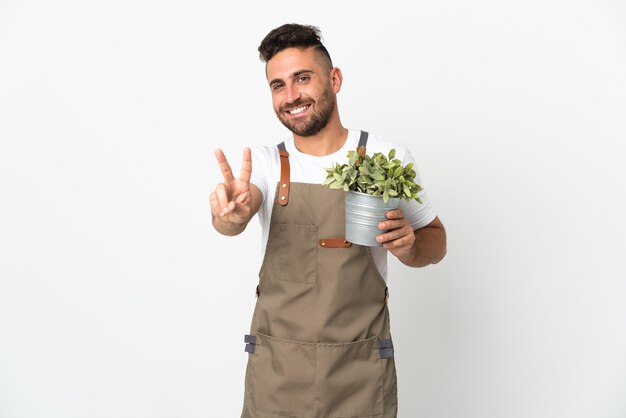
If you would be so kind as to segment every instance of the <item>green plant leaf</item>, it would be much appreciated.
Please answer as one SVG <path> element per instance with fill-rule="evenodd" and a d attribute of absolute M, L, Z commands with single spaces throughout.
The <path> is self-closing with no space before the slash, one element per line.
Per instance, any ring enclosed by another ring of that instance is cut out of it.
<path fill-rule="evenodd" d="M 385 180 L 385 176 L 379 172 L 375 172 L 371 175 L 374 180 L 379 181 L 383 181 Z"/>
<path fill-rule="evenodd" d="M 362 181 L 366 184 L 373 184 L 373 179 L 369 176 L 361 176 Z"/>
<path fill-rule="evenodd" d="M 417 194 L 422 188 L 412 181 L 416 178 L 416 172 L 413 168 L 413 162 L 402 167 L 402 162 L 397 158 L 395 149 L 390 150 L 387 155 L 377 152 L 370 156 L 366 154 L 364 147 L 360 147 L 357 151 L 347 151 L 347 164 L 336 162 L 329 168 L 325 168 L 326 177 L 321 184 L 332 189 L 352 190 L 386 198 L 399 196 L 408 200 L 413 199 L 420 201 Z"/>
<path fill-rule="evenodd" d="M 357 153 L 353 152 L 349 153 L 348 158 L 349 156 L 349 166 L 354 166 L 359 158 L 359 156 Z"/>

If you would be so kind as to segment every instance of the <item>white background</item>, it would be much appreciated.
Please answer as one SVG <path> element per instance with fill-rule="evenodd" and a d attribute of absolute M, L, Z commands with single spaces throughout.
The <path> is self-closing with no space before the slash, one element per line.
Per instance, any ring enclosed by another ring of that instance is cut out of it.
<path fill-rule="evenodd" d="M 626 278 L 625 269 L 626 3 L 616 0 L 572 0 L 392 2 L 333 1 L 212 4 L 206 1 L 36 1 L 0 0 L 0 418 L 101 418 L 238 417 L 241 409 L 245 363 L 243 336 L 249 329 L 261 252 L 258 222 L 237 238 L 220 237 L 210 226 L 208 195 L 221 177 L 212 152 L 222 146 L 238 171 L 243 146 L 276 143 L 288 133 L 276 119 L 256 47 L 269 30 L 287 21 L 319 25 L 334 61 L 345 76 L 338 102 L 345 126 L 372 131 L 409 144 L 435 208 L 448 230 L 448 255 L 441 264 L 417 270 L 390 260 L 390 309 L 398 370 L 400 418 L 625 418 L 626 414 Z"/>

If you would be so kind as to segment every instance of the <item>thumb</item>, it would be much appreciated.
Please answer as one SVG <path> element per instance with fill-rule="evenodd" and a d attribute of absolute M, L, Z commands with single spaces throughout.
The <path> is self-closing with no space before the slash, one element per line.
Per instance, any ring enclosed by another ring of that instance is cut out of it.
<path fill-rule="evenodd" d="M 239 194 L 235 200 L 237 203 L 242 204 L 247 204 L 250 200 L 250 191 L 246 191 L 240 194 Z"/>

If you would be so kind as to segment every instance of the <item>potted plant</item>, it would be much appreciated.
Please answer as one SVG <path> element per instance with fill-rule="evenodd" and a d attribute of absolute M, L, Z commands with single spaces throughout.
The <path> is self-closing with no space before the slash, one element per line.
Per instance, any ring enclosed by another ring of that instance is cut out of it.
<path fill-rule="evenodd" d="M 322 184 L 332 189 L 342 189 L 346 192 L 345 201 L 345 238 L 352 243 L 369 246 L 381 246 L 376 240 L 376 236 L 385 232 L 378 228 L 379 221 L 386 219 L 386 212 L 398 207 L 400 199 L 421 201 L 418 194 L 423 188 L 414 182 L 416 174 L 412 163 L 403 166 L 401 161 L 395 158 L 395 149 L 391 150 L 387 156 L 380 152 L 375 153 L 371 156 L 367 155 L 364 147 L 360 147 L 355 151 L 349 151 L 347 155 L 348 163 L 344 164 L 335 163 L 332 167 L 326 168 L 327 176 Z"/>

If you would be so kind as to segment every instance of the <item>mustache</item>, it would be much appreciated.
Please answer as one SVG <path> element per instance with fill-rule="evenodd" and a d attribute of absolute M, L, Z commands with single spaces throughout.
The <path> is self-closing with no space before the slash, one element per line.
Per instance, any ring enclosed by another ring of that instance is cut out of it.
<path fill-rule="evenodd" d="M 281 111 L 285 111 L 292 110 L 294 109 L 311 103 L 310 101 L 301 99 L 298 99 L 292 103 L 289 104 L 281 107 Z"/>

